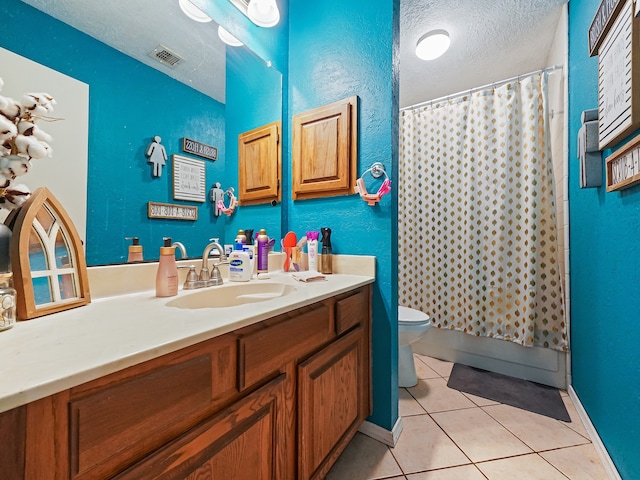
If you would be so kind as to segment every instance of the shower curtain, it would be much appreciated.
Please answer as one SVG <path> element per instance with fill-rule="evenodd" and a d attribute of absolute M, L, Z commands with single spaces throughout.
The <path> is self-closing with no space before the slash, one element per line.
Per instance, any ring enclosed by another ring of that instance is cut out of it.
<path fill-rule="evenodd" d="M 440 328 L 459 330 L 472 335 L 504 339 L 525 346 L 539 346 L 565 351 L 568 345 L 558 261 L 552 164 L 548 131 L 547 94 L 547 73 L 528 76 L 504 85 L 403 112 L 401 118 L 399 189 L 399 303 L 429 313 L 433 325 Z"/>

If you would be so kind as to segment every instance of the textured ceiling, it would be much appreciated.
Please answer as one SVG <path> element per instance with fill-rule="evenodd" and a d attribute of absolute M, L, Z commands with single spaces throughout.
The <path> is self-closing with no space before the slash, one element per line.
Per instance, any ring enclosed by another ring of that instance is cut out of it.
<path fill-rule="evenodd" d="M 407 106 L 526 73 L 548 66 L 546 62 L 553 37 L 566 0 L 401 0 L 400 53 L 400 107 Z M 451 46 L 443 56 L 433 61 L 422 61 L 415 56 L 415 45 L 421 36 L 434 29 L 445 29 L 450 33 Z"/>
<path fill-rule="evenodd" d="M 224 103 L 225 81 L 225 46 L 217 37 L 217 26 L 216 22 L 200 23 L 191 20 L 182 13 L 176 0 L 21 0 L 26 3 L 54 17 L 136 59 Z M 147 55 L 160 44 L 165 45 L 185 60 L 172 68 L 160 63 Z"/>
<path fill-rule="evenodd" d="M 545 67 L 549 49 L 565 0 L 401 0 L 400 55 L 400 105 L 406 106 L 493 82 Z M 204 24 L 193 22 L 180 11 L 177 0 L 22 0 L 113 47 L 220 101 L 224 101 L 225 45 L 218 39 L 216 22 Z M 452 43 L 448 53 L 429 63 L 418 59 L 414 52 L 416 42 L 427 31 L 443 28 L 449 31 Z M 184 58 L 184 62 L 170 69 L 147 56 L 158 44 L 162 44 Z"/>

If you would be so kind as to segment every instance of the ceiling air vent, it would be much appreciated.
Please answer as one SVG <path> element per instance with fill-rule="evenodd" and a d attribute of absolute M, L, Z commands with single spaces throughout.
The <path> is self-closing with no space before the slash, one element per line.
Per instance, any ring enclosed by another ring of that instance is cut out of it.
<path fill-rule="evenodd" d="M 184 59 L 168 48 L 162 45 L 158 45 L 153 51 L 149 53 L 149 56 L 170 67 L 174 67 Z"/>

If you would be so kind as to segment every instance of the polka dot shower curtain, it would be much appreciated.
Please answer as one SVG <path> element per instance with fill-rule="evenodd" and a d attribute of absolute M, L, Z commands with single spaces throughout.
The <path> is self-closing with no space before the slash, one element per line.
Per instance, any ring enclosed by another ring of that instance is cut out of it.
<path fill-rule="evenodd" d="M 547 106 L 547 74 L 543 73 L 451 100 L 401 112 L 401 127 L 399 187 L 399 303 L 430 314 L 433 326 L 462 331 L 471 335 L 499 338 L 526 346 L 537 346 L 567 350 L 567 337 L 558 261 L 552 164 L 549 140 Z"/>

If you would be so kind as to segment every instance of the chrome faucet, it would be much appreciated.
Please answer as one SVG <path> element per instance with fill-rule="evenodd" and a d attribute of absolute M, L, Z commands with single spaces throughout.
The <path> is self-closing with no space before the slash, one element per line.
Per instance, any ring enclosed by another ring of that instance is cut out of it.
<path fill-rule="evenodd" d="M 227 259 L 223 248 L 218 242 L 211 242 L 204 248 L 202 259 L 202 265 L 199 277 L 199 282 L 202 282 L 202 287 L 220 285 L 224 282 L 223 281 L 217 265 L 222 264 Z M 208 260 L 210 253 L 214 248 L 218 250 L 220 261 L 214 265 L 210 274 L 208 266 Z"/>
<path fill-rule="evenodd" d="M 176 241 L 177 242 L 173 242 L 171 246 L 174 247 L 178 248 L 180 250 L 182 257 L 180 258 L 185 259 L 187 258 L 187 254 L 185 246 L 180 242 Z"/>

